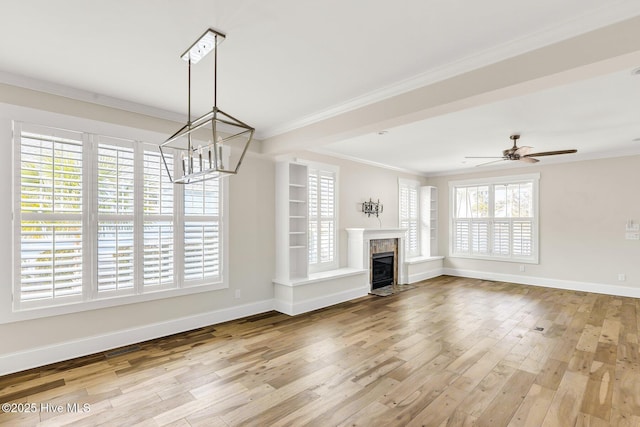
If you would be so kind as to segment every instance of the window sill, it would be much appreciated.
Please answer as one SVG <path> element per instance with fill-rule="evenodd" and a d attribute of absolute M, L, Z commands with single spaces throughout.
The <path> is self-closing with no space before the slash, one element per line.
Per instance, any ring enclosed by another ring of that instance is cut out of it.
<path fill-rule="evenodd" d="M 413 257 L 405 259 L 405 264 L 411 265 L 440 260 L 444 260 L 444 256 L 421 256 L 417 257 Z"/>
<path fill-rule="evenodd" d="M 273 283 L 276 284 L 291 287 L 301 286 L 335 279 L 345 277 L 357 275 L 366 273 L 368 270 L 364 269 L 348 268 L 341 268 L 339 269 L 332 270 L 309 274 L 307 277 L 288 280 L 273 279 Z"/>

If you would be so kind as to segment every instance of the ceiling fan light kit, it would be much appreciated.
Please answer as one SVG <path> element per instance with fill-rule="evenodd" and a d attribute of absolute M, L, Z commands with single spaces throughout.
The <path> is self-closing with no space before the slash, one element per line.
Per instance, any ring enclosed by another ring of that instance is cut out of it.
<path fill-rule="evenodd" d="M 531 153 L 532 147 L 526 146 L 517 147 L 517 142 L 520 137 L 520 134 L 514 134 L 509 137 L 513 141 L 513 145 L 511 148 L 503 150 L 502 157 L 464 157 L 468 159 L 478 159 L 482 158 L 487 159 L 499 159 L 481 164 L 475 166 L 481 166 L 500 162 L 506 160 L 515 161 L 519 161 L 527 163 L 536 163 L 541 161 L 535 157 L 577 153 L 577 149 L 559 150 L 554 151 Z"/>
<path fill-rule="evenodd" d="M 180 57 L 188 63 L 188 102 L 187 123 L 183 126 L 160 145 L 160 151 L 165 168 L 172 182 L 178 184 L 186 184 L 200 182 L 219 177 L 237 174 L 255 132 L 254 128 L 226 113 L 217 107 L 217 55 L 218 45 L 227 37 L 224 33 L 208 28 Z M 213 106 L 210 111 L 195 119 L 191 120 L 191 65 L 197 63 L 213 50 L 214 53 L 214 87 Z M 211 127 L 211 133 L 207 143 L 195 145 L 192 133 L 200 129 L 205 129 Z"/>

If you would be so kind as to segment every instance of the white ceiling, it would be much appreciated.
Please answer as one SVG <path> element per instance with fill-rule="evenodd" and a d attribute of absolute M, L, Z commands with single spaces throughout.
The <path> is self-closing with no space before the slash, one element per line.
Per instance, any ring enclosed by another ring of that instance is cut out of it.
<path fill-rule="evenodd" d="M 501 156 L 502 150 L 511 147 L 510 135 L 516 133 L 522 135 L 517 145 L 534 147 L 533 152 L 539 152 L 578 148 L 578 154 L 539 158 L 545 163 L 585 159 L 634 153 L 640 154 L 640 77 L 626 70 L 619 72 L 472 108 L 389 129 L 382 136 L 375 132 L 324 146 L 321 151 L 348 158 L 363 158 L 372 163 L 392 165 L 401 169 L 430 174 L 435 174 L 470 168 L 492 161 L 491 159 L 465 159 L 466 156 Z M 487 165 L 483 167 L 525 166 L 520 162 L 510 162 L 515 164 Z"/>
<path fill-rule="evenodd" d="M 2 2 L 3 24 L 0 28 L 0 81 L 172 118 L 186 116 L 186 64 L 178 57 L 208 26 L 228 33 L 219 51 L 218 106 L 256 128 L 259 137 L 268 138 L 423 85 L 640 15 L 640 3 L 636 0 L 540 0 L 536 2 L 515 2 L 511 0 L 405 0 L 393 2 L 376 0 L 207 0 L 116 0 L 96 2 L 81 0 L 29 0 Z M 497 155 L 510 145 L 509 134 L 521 131 L 523 145 L 535 146 L 536 152 L 577 147 L 580 158 L 637 150 L 631 140 L 640 137 L 640 76 L 633 77 L 630 68 L 606 75 L 466 109 L 393 128 L 384 137 L 371 132 L 317 147 L 324 152 L 424 174 L 438 173 L 471 167 L 463 157 Z M 193 67 L 194 113 L 203 113 L 212 105 L 212 56 Z"/>

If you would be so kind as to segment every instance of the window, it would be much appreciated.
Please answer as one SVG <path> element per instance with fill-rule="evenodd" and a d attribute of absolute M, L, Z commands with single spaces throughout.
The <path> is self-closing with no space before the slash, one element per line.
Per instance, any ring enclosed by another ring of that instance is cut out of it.
<path fill-rule="evenodd" d="M 14 289 L 14 310 L 102 300 L 116 296 L 134 296 L 162 290 L 179 290 L 206 285 L 202 290 L 224 287 L 222 262 L 223 244 L 221 200 L 223 187 L 222 180 L 210 180 L 203 183 L 175 187 L 170 181 L 156 145 L 109 137 L 17 123 L 15 144 L 19 176 L 15 183 L 16 201 L 16 277 Z M 168 167 L 174 167 L 169 158 Z"/>
<path fill-rule="evenodd" d="M 310 272 L 324 271 L 337 268 L 337 208 L 336 204 L 337 196 L 337 169 L 329 166 L 315 165 L 310 165 L 308 175 L 308 190 L 309 258 L 309 266 Z"/>
<path fill-rule="evenodd" d="M 46 299 L 53 303 L 63 299 L 79 300 L 83 293 L 83 268 L 82 263 L 85 253 L 83 246 L 83 221 L 84 197 L 82 148 L 83 138 L 81 134 L 70 132 L 59 132 L 57 137 L 44 137 L 37 134 L 24 132 L 19 149 L 20 157 L 20 178 L 19 183 L 21 219 L 19 237 L 21 244 L 20 254 L 18 298 L 22 303 Z"/>
<path fill-rule="evenodd" d="M 411 257 L 420 256 L 420 231 L 419 226 L 420 222 L 419 201 L 419 182 L 401 179 L 399 181 L 399 227 L 408 229 L 405 241 L 405 257 Z"/>
<path fill-rule="evenodd" d="M 451 256 L 508 260 L 538 263 L 537 211 L 539 174 L 481 180 L 450 182 L 451 200 Z"/>
<path fill-rule="evenodd" d="M 144 230 L 143 235 L 143 286 L 147 289 L 157 289 L 171 285 L 174 281 L 174 186 L 170 181 L 163 164 L 161 156 L 156 147 L 144 145 L 143 156 L 143 164 L 142 217 Z M 173 158 L 167 157 L 168 167 L 173 168 Z"/>
<path fill-rule="evenodd" d="M 97 147 L 97 280 L 97 294 L 122 293 L 122 291 L 134 289 L 134 258 L 135 254 L 134 241 L 134 158 L 133 141 L 121 141 L 99 136 Z"/>
<path fill-rule="evenodd" d="M 216 180 L 210 180 L 185 186 L 185 215 L 184 232 L 185 238 L 184 259 L 185 281 L 190 284 L 197 284 L 211 280 L 220 280 L 221 273 L 220 262 L 220 250 L 219 186 Z"/>

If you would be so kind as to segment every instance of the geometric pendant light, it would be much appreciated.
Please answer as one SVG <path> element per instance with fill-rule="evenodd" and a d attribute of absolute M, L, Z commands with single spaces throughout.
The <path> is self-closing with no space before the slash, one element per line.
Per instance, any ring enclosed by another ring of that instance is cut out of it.
<path fill-rule="evenodd" d="M 226 38 L 225 34 L 212 29 L 208 30 L 180 56 L 188 63 L 188 102 L 187 123 L 160 145 L 161 156 L 170 179 L 175 184 L 186 184 L 200 182 L 217 177 L 236 174 L 252 140 L 255 129 L 221 110 L 217 106 L 217 47 Z M 212 110 L 191 121 L 191 67 L 213 50 L 214 52 L 214 97 Z M 203 129 L 198 134 L 200 141 L 196 141 L 194 132 Z M 211 132 L 206 132 L 209 126 Z"/>

